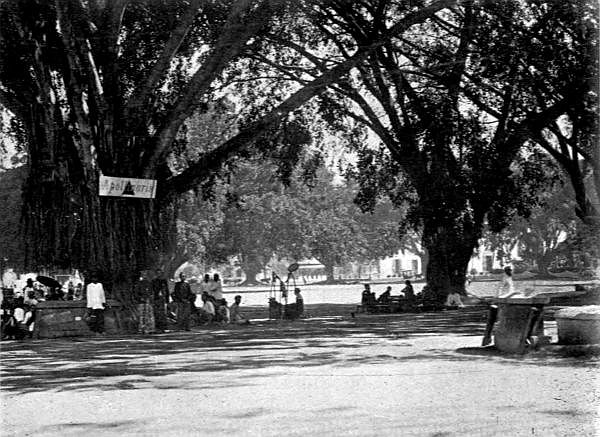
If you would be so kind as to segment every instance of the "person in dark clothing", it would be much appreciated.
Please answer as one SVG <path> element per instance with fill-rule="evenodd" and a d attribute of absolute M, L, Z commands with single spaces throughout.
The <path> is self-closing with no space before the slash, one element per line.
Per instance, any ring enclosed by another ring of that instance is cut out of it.
<path fill-rule="evenodd" d="M 381 294 L 377 300 L 378 303 L 384 305 L 389 303 L 391 299 L 391 286 L 388 286 L 385 292 Z"/>
<path fill-rule="evenodd" d="M 189 331 L 190 329 L 190 324 L 191 308 L 196 296 L 192 291 L 190 285 L 185 280 L 185 274 L 181 273 L 180 276 L 180 281 L 176 283 L 172 296 L 173 302 L 175 302 L 176 306 L 177 323 L 178 329 Z"/>
<path fill-rule="evenodd" d="M 414 301 L 415 299 L 414 289 L 413 288 L 410 280 L 406 280 L 405 283 L 405 288 L 402 289 L 402 293 L 403 293 L 405 298 L 409 301 Z"/>
<path fill-rule="evenodd" d="M 153 308 L 153 295 L 151 283 L 148 277 L 148 271 L 143 271 L 140 278 L 134 286 L 134 293 L 133 293 L 136 305 L 138 320 L 138 333 L 146 334 L 155 332 L 155 326 Z"/>
<path fill-rule="evenodd" d="M 153 305 L 156 328 L 157 332 L 164 332 L 167 328 L 166 305 L 168 304 L 169 298 L 168 282 L 164 277 L 163 271 L 160 269 L 156 269 L 156 274 L 151 283 L 153 295 Z"/>
<path fill-rule="evenodd" d="M 371 291 L 370 289 L 370 285 L 368 284 L 364 284 L 364 288 L 362 292 L 361 301 L 361 305 L 368 305 L 370 298 Z"/>

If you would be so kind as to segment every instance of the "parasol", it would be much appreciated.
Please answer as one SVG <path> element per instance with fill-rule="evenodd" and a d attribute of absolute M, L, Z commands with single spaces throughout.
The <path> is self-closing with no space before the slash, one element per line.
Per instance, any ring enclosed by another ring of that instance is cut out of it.
<path fill-rule="evenodd" d="M 44 276 L 37 276 L 36 281 L 40 283 L 45 286 L 52 288 L 60 288 L 63 286 L 55 279 L 50 277 Z"/>

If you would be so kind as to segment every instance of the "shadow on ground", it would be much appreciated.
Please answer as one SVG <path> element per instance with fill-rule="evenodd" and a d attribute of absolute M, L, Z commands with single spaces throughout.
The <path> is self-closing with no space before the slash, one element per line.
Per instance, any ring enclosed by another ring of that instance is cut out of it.
<path fill-rule="evenodd" d="M 576 356 L 558 353 L 535 353 L 524 356 L 505 356 L 489 348 L 467 348 L 445 347 L 443 341 L 433 342 L 435 348 L 413 348 L 413 342 L 428 337 L 453 337 L 456 346 L 456 337 L 482 336 L 487 313 L 483 307 L 463 310 L 434 313 L 364 316 L 353 318 L 336 316 L 290 321 L 265 321 L 248 326 L 202 329 L 181 333 L 177 332 L 150 336 L 132 336 L 60 339 L 2 343 L 2 388 L 4 392 L 15 394 L 53 390 L 60 391 L 101 389 L 106 390 L 124 390 L 150 387 L 164 389 L 195 389 L 240 386 L 240 378 L 230 382 L 217 381 L 213 378 L 186 378 L 186 374 L 252 369 L 265 369 L 264 376 L 286 373 L 285 367 L 308 367 L 327 366 L 350 368 L 358 365 L 396 362 L 400 365 L 408 360 L 493 361 L 503 364 L 550 365 L 556 366 L 595 365 L 598 353 Z"/>

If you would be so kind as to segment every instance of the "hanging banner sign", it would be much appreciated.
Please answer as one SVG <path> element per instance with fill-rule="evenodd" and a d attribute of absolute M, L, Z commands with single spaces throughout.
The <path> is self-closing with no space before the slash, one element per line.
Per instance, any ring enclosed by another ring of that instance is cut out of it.
<path fill-rule="evenodd" d="M 99 195 L 102 196 L 128 197 L 139 198 L 155 198 L 157 181 L 153 179 L 143 179 L 116 177 L 112 177 L 101 175 L 99 182 Z"/>

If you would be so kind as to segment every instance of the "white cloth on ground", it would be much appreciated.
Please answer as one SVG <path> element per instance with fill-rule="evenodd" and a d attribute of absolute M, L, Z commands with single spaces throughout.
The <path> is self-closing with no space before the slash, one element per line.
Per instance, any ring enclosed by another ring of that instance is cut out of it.
<path fill-rule="evenodd" d="M 464 304 L 463 304 L 459 294 L 457 293 L 450 293 L 447 297 L 446 301 L 445 306 L 452 307 L 460 307 L 460 308 L 464 307 Z"/>

